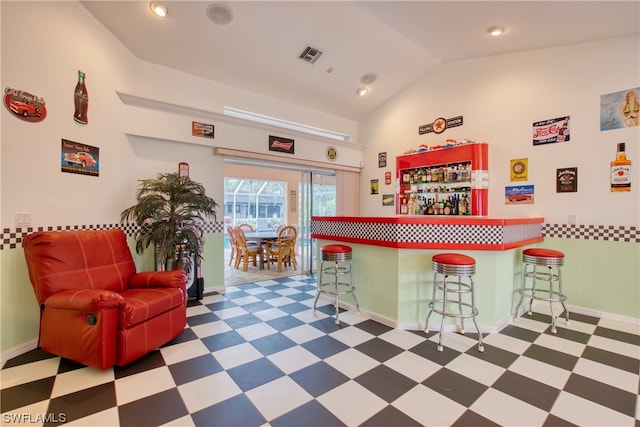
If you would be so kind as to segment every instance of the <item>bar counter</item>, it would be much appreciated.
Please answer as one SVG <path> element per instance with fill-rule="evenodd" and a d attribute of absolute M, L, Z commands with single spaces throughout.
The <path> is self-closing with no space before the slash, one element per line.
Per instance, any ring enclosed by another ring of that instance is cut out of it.
<path fill-rule="evenodd" d="M 510 323 L 515 300 L 514 293 L 520 284 L 522 249 L 543 241 L 542 230 L 543 218 L 518 218 L 411 216 L 404 215 L 393 217 L 312 216 L 311 221 L 311 237 L 317 240 L 318 249 L 327 244 L 346 243 L 353 248 L 353 278 L 362 311 L 372 318 L 393 327 L 414 330 L 423 329 L 433 285 L 432 255 L 444 252 L 457 252 L 473 257 L 476 261 L 475 287 L 479 314 L 477 318 L 482 332 L 496 332 Z M 439 316 L 431 316 L 429 330 L 439 330 Z M 349 309 L 353 308 L 353 300 L 348 295 L 340 300 Z M 448 323 L 446 329 L 455 327 Z M 322 257 L 318 254 L 319 264 Z"/>

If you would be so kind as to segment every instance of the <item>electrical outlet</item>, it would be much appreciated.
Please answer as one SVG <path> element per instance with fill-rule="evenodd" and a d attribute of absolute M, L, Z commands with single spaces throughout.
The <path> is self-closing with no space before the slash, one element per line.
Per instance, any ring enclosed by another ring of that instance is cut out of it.
<path fill-rule="evenodd" d="M 16 227 L 23 228 L 30 227 L 31 225 L 31 212 L 17 212 L 15 215 L 15 219 Z"/>
<path fill-rule="evenodd" d="M 568 224 L 572 225 L 576 225 L 576 220 L 577 222 L 576 215 L 574 214 L 570 214 L 568 217 Z"/>

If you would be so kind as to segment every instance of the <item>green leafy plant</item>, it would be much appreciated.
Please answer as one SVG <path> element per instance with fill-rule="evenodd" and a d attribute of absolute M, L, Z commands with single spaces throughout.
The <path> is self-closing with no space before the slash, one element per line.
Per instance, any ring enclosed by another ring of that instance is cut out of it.
<path fill-rule="evenodd" d="M 218 205 L 213 199 L 207 196 L 203 185 L 176 173 L 161 173 L 154 179 L 141 180 L 136 193 L 136 204 L 124 210 L 121 214 L 121 223 L 132 223 L 138 226 L 134 233 L 137 253 L 142 254 L 150 245 L 154 246 L 156 261 L 167 269 L 183 268 L 188 275 L 191 268 L 191 259 L 199 266 L 202 259 L 204 227 L 206 219 L 211 217 L 216 218 L 216 209 Z"/>

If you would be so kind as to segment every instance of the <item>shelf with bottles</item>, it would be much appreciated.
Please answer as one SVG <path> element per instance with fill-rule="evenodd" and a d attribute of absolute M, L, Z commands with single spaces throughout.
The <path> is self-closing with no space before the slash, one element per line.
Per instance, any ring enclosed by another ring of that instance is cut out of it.
<path fill-rule="evenodd" d="M 396 159 L 397 197 L 397 214 L 408 215 L 440 215 L 463 215 L 486 216 L 488 196 L 488 147 L 486 143 L 471 143 L 418 153 L 399 156 Z"/>
<path fill-rule="evenodd" d="M 471 204 L 472 196 L 470 189 L 462 191 L 454 191 L 446 193 L 436 192 L 428 193 L 415 192 L 417 193 L 406 193 L 401 196 L 400 214 L 405 215 L 450 215 L 463 216 L 472 214 Z"/>

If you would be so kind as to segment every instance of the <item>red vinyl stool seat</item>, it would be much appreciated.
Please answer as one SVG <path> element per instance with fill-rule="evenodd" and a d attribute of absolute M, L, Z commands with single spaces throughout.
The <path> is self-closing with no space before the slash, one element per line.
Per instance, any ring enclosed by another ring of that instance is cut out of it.
<path fill-rule="evenodd" d="M 464 334 L 464 318 L 471 318 L 478 334 L 478 350 L 483 353 L 484 349 L 481 333 L 476 320 L 478 312 L 475 302 L 475 288 L 473 278 L 476 267 L 476 260 L 469 256 L 453 253 L 443 253 L 431 257 L 434 271 L 434 278 L 432 299 L 429 305 L 429 311 L 425 320 L 425 333 L 429 332 L 428 321 L 432 313 L 441 314 L 441 319 L 439 335 L 438 351 L 443 351 L 442 341 L 446 317 L 460 318 L 459 332 Z M 463 295 L 470 294 L 470 301 L 463 301 Z M 457 280 L 452 280 L 448 276 L 457 276 Z M 464 277 L 466 281 L 462 282 Z"/>
<path fill-rule="evenodd" d="M 335 310 L 335 325 L 339 324 L 339 295 L 351 294 L 356 304 L 357 312 L 359 315 L 359 304 L 353 283 L 352 268 L 352 248 L 348 245 L 334 244 L 324 246 L 320 249 L 322 262 L 320 268 L 316 296 L 314 302 L 313 309 L 315 314 L 318 300 L 321 294 L 329 295 L 333 298 Z M 326 275 L 334 278 L 332 280 L 325 282 Z M 344 275 L 345 279 L 340 280 Z"/>
<path fill-rule="evenodd" d="M 531 248 L 523 251 L 523 266 L 522 285 L 519 291 L 520 297 L 515 313 L 514 320 L 517 320 L 520 314 L 520 308 L 524 300 L 525 296 L 530 298 L 527 312 L 528 316 L 532 314 L 532 305 L 534 300 L 540 300 L 549 302 L 551 311 L 551 333 L 557 333 L 556 324 L 556 318 L 554 308 L 554 303 L 560 303 L 564 311 L 567 323 L 569 323 L 569 312 L 565 304 L 566 296 L 562 290 L 561 268 L 564 264 L 565 256 L 563 252 L 557 250 L 544 248 Z M 548 289 L 541 289 L 537 287 L 536 280 L 541 280 L 548 283 Z M 542 267 L 544 271 L 539 271 L 537 267 Z M 554 290 L 554 284 L 557 284 L 557 290 Z M 526 282 L 530 280 L 530 285 Z M 540 295 L 542 292 L 545 296 Z"/>

